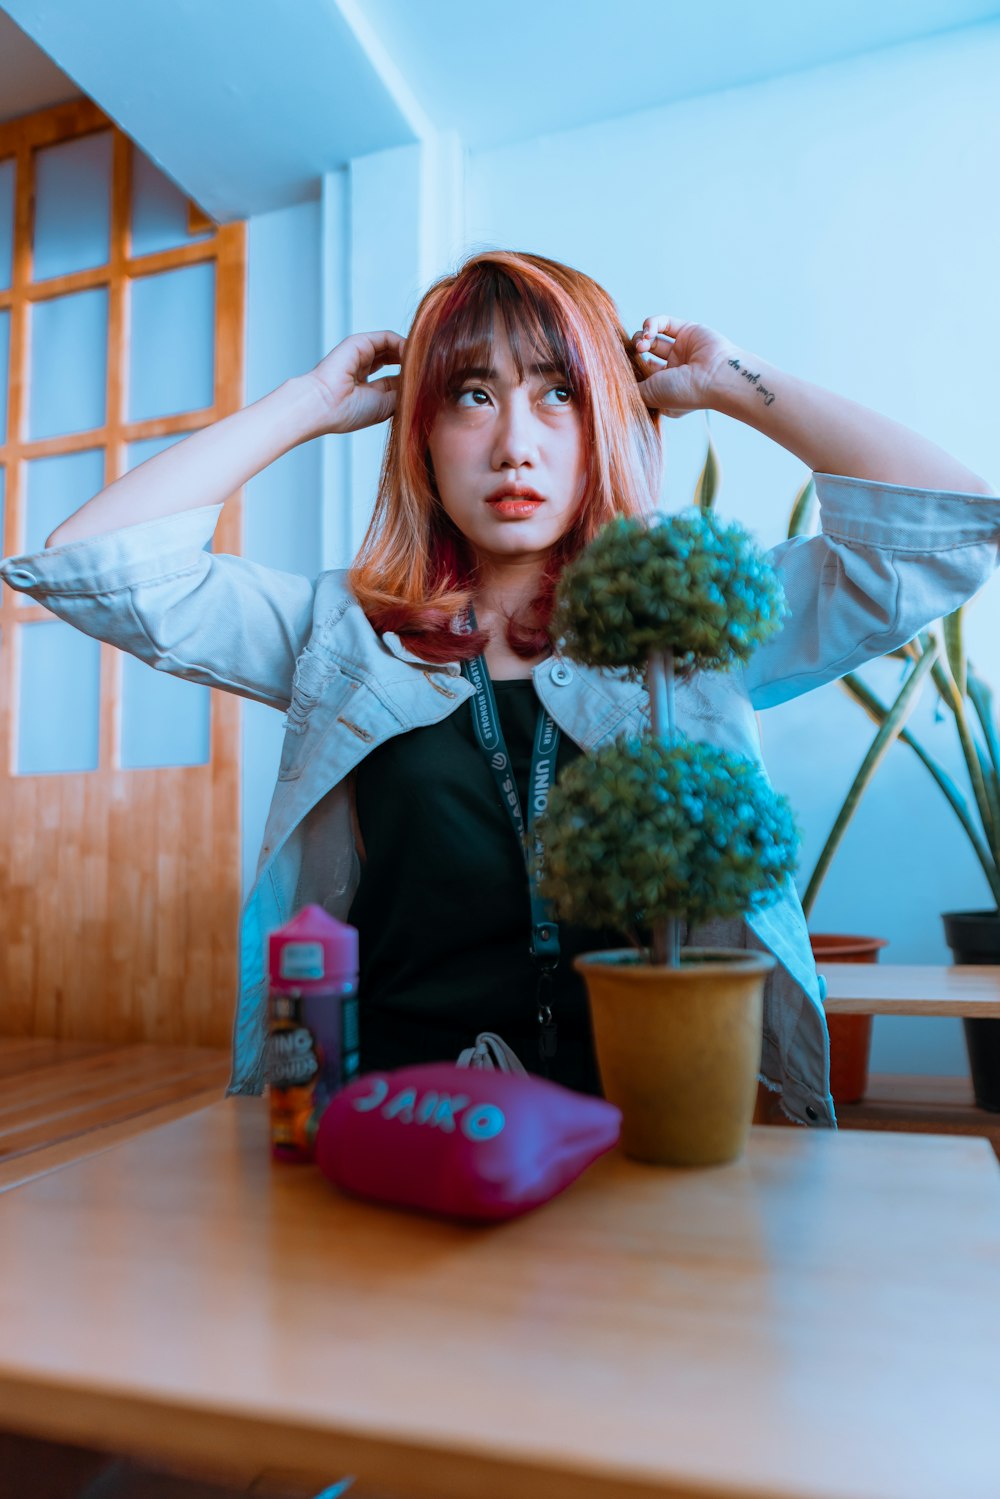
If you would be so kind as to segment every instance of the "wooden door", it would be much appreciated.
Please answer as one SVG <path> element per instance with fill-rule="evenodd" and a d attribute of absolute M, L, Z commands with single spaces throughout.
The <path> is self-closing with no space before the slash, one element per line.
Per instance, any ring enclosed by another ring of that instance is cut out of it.
<path fill-rule="evenodd" d="M 169 678 L 68 627 L 29 599 L 3 587 L 0 605 L 0 1033 L 118 1041 L 162 1041 L 224 1047 L 231 1033 L 241 881 L 238 698 Z M 91 495 L 160 448 L 242 405 L 244 329 L 245 225 L 215 226 L 93 104 L 83 100 L 0 125 L 0 497 L 4 556 L 39 549 L 53 527 Z M 241 510 L 238 496 L 223 511 L 214 545 L 227 553 L 241 550 Z"/>

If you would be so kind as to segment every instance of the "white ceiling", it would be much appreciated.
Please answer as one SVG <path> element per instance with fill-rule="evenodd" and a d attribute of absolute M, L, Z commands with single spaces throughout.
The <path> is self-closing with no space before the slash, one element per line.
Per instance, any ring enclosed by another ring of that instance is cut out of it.
<path fill-rule="evenodd" d="M 542 0 L 505 0 L 504 4 L 470 5 L 467 0 L 363 0 L 364 12 L 406 74 L 413 91 L 440 128 L 457 129 L 473 149 L 571 127 L 808 68 L 973 23 L 1000 14 L 998 0 L 816 0 Z"/>
<path fill-rule="evenodd" d="M 455 130 L 474 151 L 820 65 L 1000 16 L 1000 0 L 812 0 L 768 0 L 767 5 L 731 0 L 512 0 L 478 7 L 467 0 L 3 0 L 0 4 L 0 120 L 87 93 L 207 211 L 220 220 L 245 216 L 313 196 L 319 174 L 374 151 L 412 142 L 431 129 Z"/>

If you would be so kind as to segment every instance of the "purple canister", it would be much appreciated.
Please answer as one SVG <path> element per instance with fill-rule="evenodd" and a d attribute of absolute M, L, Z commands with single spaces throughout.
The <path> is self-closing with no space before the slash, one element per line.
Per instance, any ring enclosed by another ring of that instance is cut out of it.
<path fill-rule="evenodd" d="M 359 1072 L 358 1001 L 358 931 L 336 920 L 318 905 L 308 905 L 269 937 L 269 1026 L 266 1067 L 269 1095 L 272 1157 L 285 1161 L 307 1161 L 313 1159 L 313 1141 L 320 1117 L 333 1095 Z"/>

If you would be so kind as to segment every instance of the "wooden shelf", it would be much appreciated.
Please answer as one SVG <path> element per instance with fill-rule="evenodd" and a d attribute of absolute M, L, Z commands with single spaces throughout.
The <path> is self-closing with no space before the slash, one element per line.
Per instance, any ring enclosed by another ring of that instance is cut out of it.
<path fill-rule="evenodd" d="M 827 1013 L 1000 1018 L 1000 965 L 946 965 L 871 963 L 836 963 L 820 960 L 817 966 L 827 985 L 824 1007 Z"/>
<path fill-rule="evenodd" d="M 889 1130 L 923 1133 L 981 1136 L 989 1140 L 1000 1159 L 1000 1114 L 980 1109 L 975 1105 L 971 1081 L 963 1076 L 872 1074 L 865 1097 L 860 1103 L 837 1106 L 838 1123 L 842 1129 Z"/>

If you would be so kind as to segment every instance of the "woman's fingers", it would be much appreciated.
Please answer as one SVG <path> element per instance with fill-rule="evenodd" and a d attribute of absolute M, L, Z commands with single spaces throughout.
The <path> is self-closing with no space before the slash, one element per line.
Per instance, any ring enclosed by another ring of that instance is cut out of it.
<path fill-rule="evenodd" d="M 401 352 L 405 344 L 405 339 L 400 335 L 392 330 L 382 330 L 375 332 L 368 332 L 360 336 L 368 341 L 375 351 L 395 350 L 397 352 Z"/>
<path fill-rule="evenodd" d="M 385 367 L 400 364 L 399 358 L 393 354 L 383 354 L 369 361 L 365 361 L 362 369 L 368 374 Z"/>
<path fill-rule="evenodd" d="M 398 390 L 399 380 L 399 376 L 384 376 L 375 380 L 367 381 L 367 388 L 379 391 L 386 394 L 394 393 Z"/>
<path fill-rule="evenodd" d="M 675 346 L 675 341 L 662 334 L 650 336 L 638 332 L 632 337 L 639 355 L 653 354 L 665 359 Z"/>
<path fill-rule="evenodd" d="M 639 346 L 645 345 L 650 346 L 678 331 L 682 325 L 679 321 L 668 315 L 659 315 L 644 319 L 643 327 L 635 336 Z"/>
<path fill-rule="evenodd" d="M 387 366 L 400 364 L 405 346 L 405 339 L 389 330 L 379 333 L 362 335 L 370 344 L 370 350 L 365 350 L 360 363 L 366 374 Z"/>

